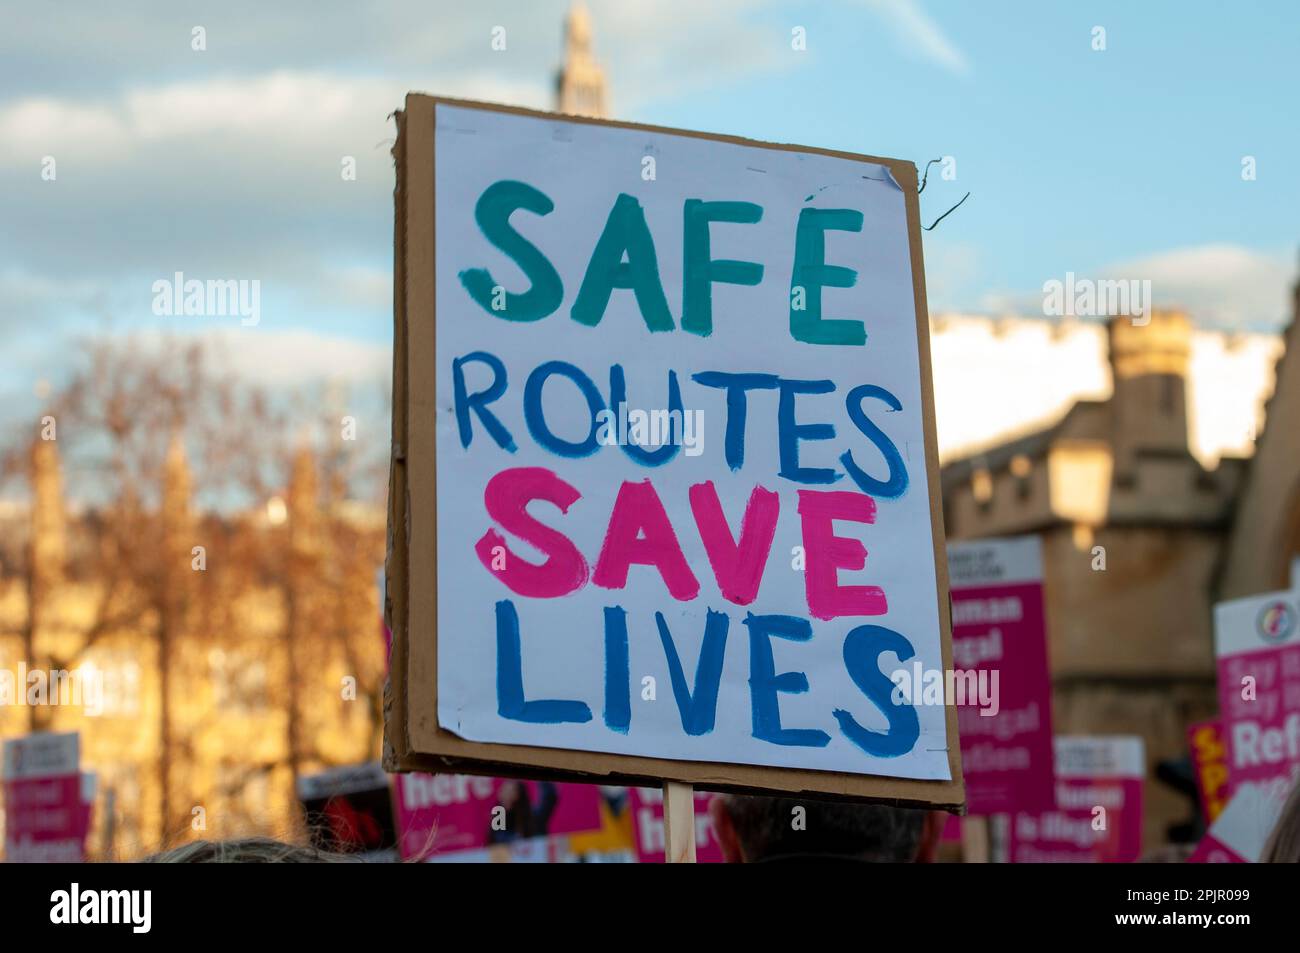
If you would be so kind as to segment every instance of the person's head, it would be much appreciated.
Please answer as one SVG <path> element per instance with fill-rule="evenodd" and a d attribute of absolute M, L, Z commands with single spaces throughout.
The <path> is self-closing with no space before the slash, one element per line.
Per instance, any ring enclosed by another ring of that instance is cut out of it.
<path fill-rule="evenodd" d="M 251 837 L 221 841 L 194 840 L 143 858 L 144 863 L 325 863 L 356 862 L 356 857 L 283 842 L 265 837 Z"/>
<path fill-rule="evenodd" d="M 710 813 L 721 851 L 727 862 L 758 862 L 795 857 L 836 857 L 875 862 L 933 862 L 944 816 L 935 812 L 859 802 L 814 800 L 802 797 L 762 797 L 718 794 L 710 803 Z"/>
<path fill-rule="evenodd" d="M 534 821 L 531 800 L 528 789 L 523 781 L 508 780 L 501 785 L 497 797 L 499 806 L 504 807 L 507 819 L 506 829 L 519 837 L 528 837 L 538 833 L 534 829 Z"/>
<path fill-rule="evenodd" d="M 1300 863 L 1300 781 L 1292 789 L 1281 810 L 1274 827 L 1267 841 L 1260 859 L 1264 863 Z"/>

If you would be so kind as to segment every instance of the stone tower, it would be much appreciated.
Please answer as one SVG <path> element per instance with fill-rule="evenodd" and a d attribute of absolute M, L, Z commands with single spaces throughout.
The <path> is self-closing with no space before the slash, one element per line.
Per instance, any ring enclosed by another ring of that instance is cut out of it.
<path fill-rule="evenodd" d="M 1128 317 L 1114 317 L 1109 324 L 1109 349 L 1113 383 L 1112 414 L 1114 465 L 1116 478 L 1122 481 L 1132 476 L 1138 452 L 1174 457 L 1185 457 L 1190 454 L 1187 406 L 1187 387 L 1192 345 L 1192 326 L 1186 312 L 1157 310 L 1152 313 L 1148 324 L 1137 325 Z"/>
<path fill-rule="evenodd" d="M 556 110 L 562 113 L 595 118 L 608 117 L 605 73 L 593 55 L 591 18 L 584 4 L 580 0 L 571 7 L 565 22 L 564 47 L 563 59 L 556 78 Z"/>

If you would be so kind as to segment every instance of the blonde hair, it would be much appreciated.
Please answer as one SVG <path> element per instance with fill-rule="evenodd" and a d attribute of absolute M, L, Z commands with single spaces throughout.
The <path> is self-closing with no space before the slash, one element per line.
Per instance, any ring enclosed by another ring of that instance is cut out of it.
<path fill-rule="evenodd" d="M 1300 863 L 1300 783 L 1297 783 L 1292 789 L 1280 813 L 1260 858 L 1260 863 Z"/>
<path fill-rule="evenodd" d="M 265 837 L 250 837 L 221 841 L 195 840 L 141 859 L 145 863 L 343 863 L 360 862 L 358 857 L 320 850 L 313 847 L 290 844 Z"/>

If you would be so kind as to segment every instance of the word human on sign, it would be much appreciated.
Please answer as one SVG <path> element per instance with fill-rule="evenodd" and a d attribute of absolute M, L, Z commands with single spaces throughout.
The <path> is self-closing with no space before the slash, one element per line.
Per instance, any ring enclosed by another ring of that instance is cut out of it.
<path fill-rule="evenodd" d="M 954 782 L 956 761 L 944 708 L 895 701 L 889 674 L 905 662 L 945 669 L 946 599 L 938 560 L 934 442 L 923 334 L 911 166 L 651 129 L 582 122 L 412 97 L 398 174 L 432 203 L 402 191 L 406 262 L 398 314 L 408 406 L 401 502 L 410 562 L 405 718 L 411 751 L 591 769 L 602 753 L 654 760 L 651 777 L 681 776 L 673 761 L 722 763 L 740 786 L 781 786 L 775 769 L 863 774 L 857 793 L 889 788 L 880 778 Z M 649 150 L 675 173 L 650 184 L 624 174 Z M 436 655 L 436 693 L 410 677 Z M 437 239 L 417 262 L 411 249 L 430 226 Z M 533 755 L 519 748 L 591 753 L 591 757 Z M 804 774 L 798 790 L 829 785 Z M 628 408 L 659 408 L 638 422 Z"/>

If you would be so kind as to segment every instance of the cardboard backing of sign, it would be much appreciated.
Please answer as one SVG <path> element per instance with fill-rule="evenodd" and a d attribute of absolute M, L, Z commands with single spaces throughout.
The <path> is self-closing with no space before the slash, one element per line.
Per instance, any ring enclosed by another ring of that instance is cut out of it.
<path fill-rule="evenodd" d="M 393 429 L 389 495 L 386 616 L 393 635 L 390 675 L 385 698 L 385 768 L 395 771 L 451 772 L 651 786 L 673 779 L 710 790 L 863 799 L 965 812 L 955 707 L 946 707 L 948 758 L 952 781 L 925 781 L 840 772 L 678 760 L 465 740 L 439 726 L 437 712 L 437 586 L 411 585 L 411 579 L 436 579 L 435 363 L 414 357 L 435 354 L 434 111 L 441 104 L 706 139 L 758 148 L 817 154 L 885 165 L 905 194 L 922 388 L 924 433 L 943 666 L 951 671 L 952 655 L 947 568 L 940 496 L 930 354 L 915 166 L 910 162 L 638 124 L 589 119 L 409 93 L 404 110 L 397 112 L 394 283 Z"/>

